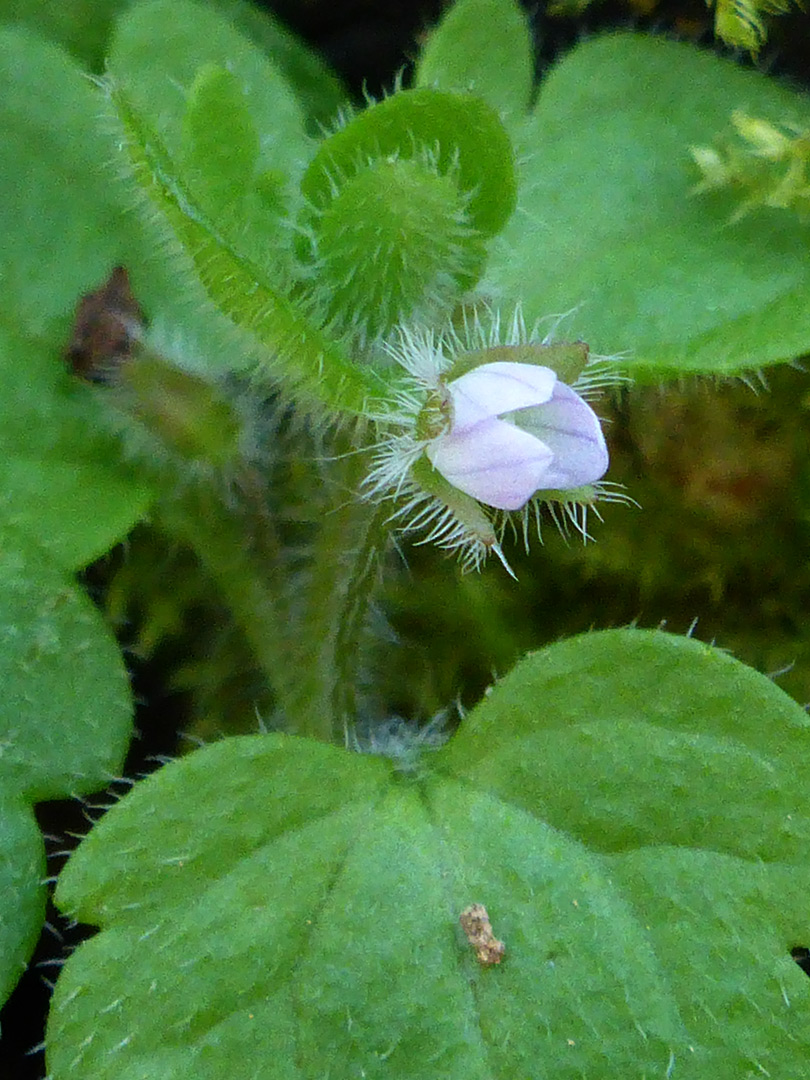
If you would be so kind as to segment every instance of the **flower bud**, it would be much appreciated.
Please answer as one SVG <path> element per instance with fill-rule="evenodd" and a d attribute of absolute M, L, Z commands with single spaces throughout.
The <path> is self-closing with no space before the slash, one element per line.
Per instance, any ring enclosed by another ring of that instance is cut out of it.
<path fill-rule="evenodd" d="M 425 447 L 426 457 L 451 485 L 490 507 L 503 510 L 519 510 L 538 490 L 569 491 L 598 481 L 608 469 L 608 453 L 598 417 L 580 395 L 559 380 L 550 368 L 515 362 L 496 362 L 481 365 L 447 384 L 451 415 L 448 428 Z"/>

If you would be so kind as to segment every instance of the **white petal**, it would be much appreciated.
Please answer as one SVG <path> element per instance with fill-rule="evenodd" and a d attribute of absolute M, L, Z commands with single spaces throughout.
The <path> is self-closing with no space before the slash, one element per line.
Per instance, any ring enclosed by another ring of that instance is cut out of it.
<path fill-rule="evenodd" d="M 553 460 L 553 452 L 533 436 L 508 422 L 491 419 L 465 431 L 452 430 L 429 445 L 425 453 L 437 470 L 455 487 L 489 506 L 512 511 L 521 508 L 540 486 L 549 487 L 544 478 L 548 467 Z"/>
<path fill-rule="evenodd" d="M 550 368 L 515 362 L 494 362 L 477 367 L 449 383 L 448 387 L 453 401 L 454 411 L 453 429 L 458 432 L 484 420 L 504 415 L 512 411 L 542 404 L 550 400 L 557 380 L 556 374 Z"/>
<path fill-rule="evenodd" d="M 555 456 L 547 472 L 542 486 L 547 489 L 568 490 L 596 482 L 607 472 L 609 461 L 607 448 L 599 420 L 589 405 L 572 389 L 565 384 L 557 382 L 551 400 L 541 406 L 513 414 L 510 418 L 519 428 L 535 437 L 550 448 Z"/>

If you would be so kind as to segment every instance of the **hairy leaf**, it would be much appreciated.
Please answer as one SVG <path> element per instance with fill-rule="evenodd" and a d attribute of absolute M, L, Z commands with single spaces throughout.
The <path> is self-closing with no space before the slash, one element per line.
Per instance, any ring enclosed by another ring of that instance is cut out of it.
<path fill-rule="evenodd" d="M 4 1000 L 24 968 L 40 930 L 45 909 L 44 848 L 32 811 L 32 802 L 92 792 L 106 785 L 120 770 L 131 730 L 131 704 L 128 681 L 117 646 L 94 607 L 75 587 L 68 576 L 22 534 L 4 527 L 0 534 L 0 679 L 4 691 L 0 700 L 0 1001 Z"/>
<path fill-rule="evenodd" d="M 392 1077 L 400 1080 L 531 1076 L 540 1080 L 631 1076 L 735 1079 L 759 1072 L 784 1080 L 801 1075 L 810 1045 L 806 1016 L 810 985 L 789 954 L 808 937 L 808 718 L 768 680 L 705 645 L 656 632 L 625 630 L 591 634 L 529 656 L 472 712 L 448 746 L 411 767 L 283 736 L 243 737 L 206 748 L 150 777 L 109 813 L 65 868 L 56 897 L 62 908 L 104 929 L 69 961 L 59 980 L 48 1032 L 51 1076 L 241 1078 Z M 505 943 L 504 957 L 482 963 L 458 922 L 462 911 L 484 904 L 493 938 Z"/>
<path fill-rule="evenodd" d="M 303 403 L 319 401 L 334 409 L 363 415 L 371 398 L 384 391 L 384 384 L 372 371 L 353 363 L 337 344 L 317 329 L 289 296 L 289 284 L 230 243 L 194 201 L 155 132 L 133 106 L 127 94 L 119 88 L 112 91 L 111 100 L 122 132 L 133 180 L 170 229 L 186 257 L 191 262 L 208 297 L 241 334 L 246 345 L 268 376 L 285 378 L 297 390 Z"/>
<path fill-rule="evenodd" d="M 119 21 L 111 48 L 109 68 L 115 79 L 126 84 L 134 106 L 153 126 L 173 158 L 179 148 L 187 98 L 199 69 L 207 65 L 226 68 L 235 78 L 260 138 L 261 166 L 290 173 L 300 161 L 304 144 L 303 115 L 290 86 L 271 61 L 213 7 L 190 0 L 147 0 L 136 5 Z"/>
<path fill-rule="evenodd" d="M 399 92 L 371 106 L 323 142 L 301 181 L 303 193 L 313 206 L 322 211 L 336 195 L 342 181 L 379 160 L 408 160 L 429 155 L 440 174 L 450 173 L 461 192 L 469 194 L 469 211 L 473 224 L 485 236 L 492 236 L 502 229 L 514 209 L 515 187 L 513 154 L 509 139 L 492 108 L 472 95 L 427 89 Z"/>

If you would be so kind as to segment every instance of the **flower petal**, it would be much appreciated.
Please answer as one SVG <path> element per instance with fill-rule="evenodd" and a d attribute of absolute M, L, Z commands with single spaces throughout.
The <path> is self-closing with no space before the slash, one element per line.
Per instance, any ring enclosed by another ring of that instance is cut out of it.
<path fill-rule="evenodd" d="M 557 380 L 556 375 L 550 368 L 515 362 L 494 362 L 476 367 L 448 384 L 454 407 L 453 430 L 457 432 L 465 430 L 475 424 L 520 409 L 540 405 L 550 400 Z"/>
<path fill-rule="evenodd" d="M 525 432 L 529 433 L 552 450 L 554 458 L 545 475 L 542 486 L 547 489 L 567 490 L 593 483 L 601 478 L 607 470 L 609 462 L 608 452 L 599 419 L 591 408 L 573 389 L 557 381 L 550 401 L 540 406 L 513 413 L 509 419 Z"/>
<path fill-rule="evenodd" d="M 548 468 L 553 461 L 553 452 L 532 435 L 510 423 L 496 419 L 490 419 L 466 430 L 459 431 L 455 428 L 429 445 L 425 452 L 432 464 L 455 488 L 496 509 L 515 510 L 523 506 L 538 488 L 551 486 L 543 481 Z"/>

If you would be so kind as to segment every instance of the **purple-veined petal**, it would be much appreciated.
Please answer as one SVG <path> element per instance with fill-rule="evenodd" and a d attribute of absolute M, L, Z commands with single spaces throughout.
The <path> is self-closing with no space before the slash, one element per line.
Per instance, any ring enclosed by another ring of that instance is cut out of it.
<path fill-rule="evenodd" d="M 568 490 L 596 482 L 607 472 L 609 461 L 608 452 L 599 419 L 588 404 L 571 388 L 557 381 L 550 401 L 540 406 L 513 413 L 509 419 L 522 430 L 530 434 L 550 448 L 555 458 L 548 468 L 543 487 L 551 489 Z"/>
<path fill-rule="evenodd" d="M 552 486 L 544 480 L 548 467 L 553 463 L 553 452 L 532 435 L 505 421 L 491 419 L 462 431 L 455 429 L 435 440 L 426 448 L 426 455 L 437 470 L 455 487 L 485 504 L 498 509 L 515 510 L 523 506 L 538 488 Z"/>
<path fill-rule="evenodd" d="M 475 368 L 449 383 L 448 387 L 453 401 L 453 432 L 460 432 L 481 422 L 520 409 L 540 405 L 550 400 L 557 380 L 556 375 L 550 368 L 515 362 L 493 362 Z"/>

